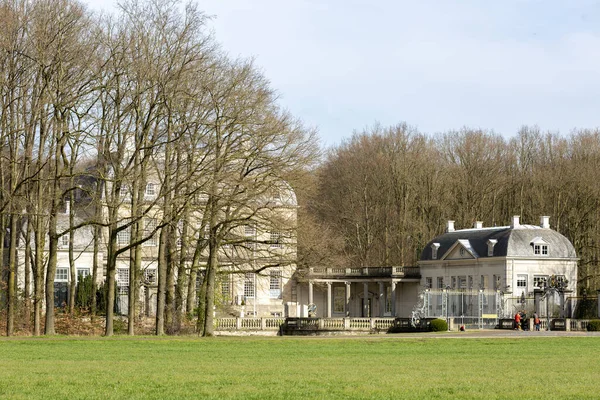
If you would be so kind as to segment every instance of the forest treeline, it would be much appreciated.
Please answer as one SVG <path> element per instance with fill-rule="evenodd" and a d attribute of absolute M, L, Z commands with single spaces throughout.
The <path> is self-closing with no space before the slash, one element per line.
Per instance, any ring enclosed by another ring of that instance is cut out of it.
<path fill-rule="evenodd" d="M 268 231 L 275 222 L 268 215 L 273 205 L 263 200 L 273 191 L 281 190 L 282 182 L 293 185 L 314 161 L 317 151 L 314 133 L 277 105 L 277 94 L 251 60 L 233 59 L 223 52 L 209 29 L 209 18 L 192 3 L 182 4 L 176 1 L 123 1 L 113 15 L 95 15 L 77 0 L 0 0 L 0 244 L 4 265 L 0 289 L 1 312 L 6 316 L 6 335 L 13 335 L 16 318 L 32 322 L 32 334 L 55 334 L 55 310 L 51 305 L 44 314 L 42 304 L 53 305 L 59 246 L 68 246 L 70 277 L 69 313 L 75 305 L 76 265 L 80 249 L 74 248 L 79 232 L 92 230 L 85 248 L 93 251 L 91 314 L 97 314 L 97 284 L 105 274 L 106 318 L 105 335 L 112 335 L 118 259 L 129 264 L 128 334 L 133 334 L 138 316 L 144 243 L 157 240 L 157 289 L 155 333 L 176 333 L 185 317 L 198 317 L 198 333 L 211 336 L 215 287 L 220 269 L 219 249 L 227 245 L 232 251 L 253 239 L 234 236 L 241 226 Z M 195 290 L 200 267 L 204 273 L 198 299 Z"/>
<path fill-rule="evenodd" d="M 415 265 L 426 243 L 445 231 L 447 220 L 454 220 L 457 229 L 472 228 L 475 221 L 482 221 L 485 226 L 509 226 L 512 215 L 519 215 L 523 224 L 539 225 L 541 215 L 550 216 L 551 227 L 571 240 L 579 258 L 579 289 L 591 293 L 600 288 L 598 269 L 600 230 L 600 130 L 577 130 L 568 135 L 544 132 L 537 127 L 525 126 L 510 139 L 489 131 L 466 129 L 433 136 L 424 134 L 404 123 L 390 127 L 377 126 L 354 134 L 351 138 L 330 151 L 316 175 L 314 188 L 302 197 L 307 206 L 302 210 L 301 219 L 310 221 L 299 241 L 304 264 L 370 266 Z"/>

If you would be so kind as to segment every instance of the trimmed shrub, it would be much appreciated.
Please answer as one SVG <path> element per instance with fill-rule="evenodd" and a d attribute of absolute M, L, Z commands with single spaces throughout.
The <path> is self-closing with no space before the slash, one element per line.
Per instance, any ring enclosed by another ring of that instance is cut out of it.
<path fill-rule="evenodd" d="M 600 320 L 596 319 L 594 320 L 590 320 L 587 326 L 587 330 L 590 331 L 600 331 Z"/>
<path fill-rule="evenodd" d="M 443 319 L 435 319 L 430 322 L 430 331 L 437 332 L 442 331 L 446 331 L 448 330 L 448 326 L 447 322 Z"/>

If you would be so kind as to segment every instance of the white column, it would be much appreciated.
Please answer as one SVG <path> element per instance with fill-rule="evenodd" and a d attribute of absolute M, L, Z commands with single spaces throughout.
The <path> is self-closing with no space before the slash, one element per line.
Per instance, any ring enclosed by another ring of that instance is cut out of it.
<path fill-rule="evenodd" d="M 313 294 L 313 281 L 309 281 L 309 287 L 308 300 L 309 306 L 311 303 L 312 305 L 314 301 Z"/>
<path fill-rule="evenodd" d="M 345 316 L 350 316 L 350 305 L 351 287 L 351 283 L 349 282 L 345 282 L 345 288 L 346 286 L 345 294 L 346 298 L 345 299 Z"/>
<path fill-rule="evenodd" d="M 327 318 L 331 318 L 332 316 L 332 284 L 331 282 L 327 282 L 327 307 L 326 316 Z"/>
<path fill-rule="evenodd" d="M 391 299 L 392 305 L 391 303 L 392 309 L 392 316 L 395 317 L 396 317 L 396 282 L 392 280 L 391 285 Z"/>
<path fill-rule="evenodd" d="M 384 284 L 383 282 L 379 282 L 379 306 L 380 310 L 379 311 L 379 315 L 380 317 L 384 317 L 385 311 L 385 297 Z"/>
<path fill-rule="evenodd" d="M 366 283 L 363 283 L 363 317 L 368 317 L 369 315 L 368 298 L 368 282 L 364 282 Z"/>

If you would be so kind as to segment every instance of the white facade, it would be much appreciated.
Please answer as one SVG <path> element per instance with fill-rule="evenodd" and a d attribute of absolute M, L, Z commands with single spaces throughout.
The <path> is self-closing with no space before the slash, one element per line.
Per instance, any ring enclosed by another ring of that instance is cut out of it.
<path fill-rule="evenodd" d="M 447 232 L 433 239 L 424 250 L 419 264 L 422 276 L 421 283 L 422 288 L 474 291 L 498 291 L 505 297 L 517 297 L 532 298 L 537 291 L 541 291 L 548 283 L 550 277 L 567 282 L 564 292 L 576 292 L 577 280 L 577 258 L 572 244 L 564 236 L 549 228 L 549 217 L 542 217 L 540 226 L 528 225 L 521 225 L 518 217 L 514 217 L 511 226 L 485 228 L 478 222 L 473 229 L 454 230 L 454 222 L 450 221 Z"/>

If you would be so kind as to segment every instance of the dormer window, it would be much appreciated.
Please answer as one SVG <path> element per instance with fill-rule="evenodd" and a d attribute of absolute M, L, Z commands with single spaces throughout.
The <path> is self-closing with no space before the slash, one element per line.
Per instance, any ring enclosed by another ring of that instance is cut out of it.
<path fill-rule="evenodd" d="M 440 244 L 438 243 L 434 243 L 431 245 L 432 251 L 432 258 L 433 260 L 437 259 L 438 255 L 438 250 L 440 246 Z"/>
<path fill-rule="evenodd" d="M 488 249 L 488 257 L 492 257 L 494 254 L 494 248 L 497 243 L 497 239 L 490 239 L 487 241 Z"/>
<path fill-rule="evenodd" d="M 534 254 L 537 255 L 548 255 L 548 246 L 546 245 L 536 245 L 538 244 L 534 245 Z"/>
<path fill-rule="evenodd" d="M 549 252 L 549 246 L 547 242 L 545 241 L 540 237 L 537 237 L 533 239 L 531 243 L 533 247 L 533 251 L 534 255 L 541 256 L 548 256 Z"/>

